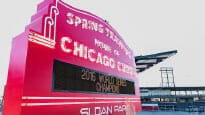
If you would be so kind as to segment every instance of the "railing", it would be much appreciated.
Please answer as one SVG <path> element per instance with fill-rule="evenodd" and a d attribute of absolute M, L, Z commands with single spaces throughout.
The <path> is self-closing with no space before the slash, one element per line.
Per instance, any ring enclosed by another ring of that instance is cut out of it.
<path fill-rule="evenodd" d="M 205 112 L 205 102 L 203 103 L 193 102 L 189 102 L 191 103 L 159 103 L 159 108 L 160 110 L 169 111 L 179 111 L 194 112 Z"/>
<path fill-rule="evenodd" d="M 153 110 L 149 109 L 152 111 L 177 111 L 192 112 L 205 112 L 205 102 L 193 102 L 187 103 L 189 102 L 180 103 L 166 102 L 162 102 L 156 103 L 155 101 L 155 104 L 158 104 L 158 108 L 160 109 L 156 110 L 158 109 L 151 109 Z M 152 102 L 149 104 L 153 104 Z"/>
<path fill-rule="evenodd" d="M 205 94 L 199 94 L 201 95 L 195 94 L 190 94 L 184 95 L 186 94 L 182 94 L 172 95 L 174 94 L 170 95 L 160 95 L 152 94 L 154 95 L 149 94 L 151 95 L 143 95 L 140 97 L 145 98 L 168 98 L 172 97 L 170 98 L 183 97 L 205 97 Z"/>

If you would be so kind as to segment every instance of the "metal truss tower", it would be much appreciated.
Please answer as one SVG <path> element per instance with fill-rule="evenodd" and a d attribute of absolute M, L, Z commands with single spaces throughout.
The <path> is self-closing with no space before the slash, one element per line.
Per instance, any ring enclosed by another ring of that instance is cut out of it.
<path fill-rule="evenodd" d="M 175 83 L 174 78 L 173 68 L 171 67 L 162 67 L 160 68 L 161 74 L 161 86 L 164 87 L 175 87 Z"/>

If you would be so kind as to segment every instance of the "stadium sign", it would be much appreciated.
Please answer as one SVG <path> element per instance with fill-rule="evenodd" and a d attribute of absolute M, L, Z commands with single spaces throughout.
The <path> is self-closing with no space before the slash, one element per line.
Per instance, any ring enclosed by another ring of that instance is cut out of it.
<path fill-rule="evenodd" d="M 133 53 L 120 36 L 106 21 L 92 14 L 72 7 L 60 0 L 45 0 L 38 5 L 37 12 L 31 19 L 31 23 L 27 26 L 24 32 L 13 39 L 11 55 L 8 76 L 5 92 L 3 111 L 3 115 L 38 115 L 42 114 L 57 115 L 65 115 L 69 114 L 76 115 L 116 115 L 135 114 L 136 111 L 140 111 L 140 101 L 138 81 L 136 74 L 134 58 Z"/>

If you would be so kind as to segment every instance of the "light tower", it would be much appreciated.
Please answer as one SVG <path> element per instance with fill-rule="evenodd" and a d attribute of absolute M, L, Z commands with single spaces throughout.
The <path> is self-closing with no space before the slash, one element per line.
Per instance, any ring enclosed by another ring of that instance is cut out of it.
<path fill-rule="evenodd" d="M 161 86 L 164 87 L 175 87 L 175 83 L 174 78 L 173 68 L 171 67 L 162 67 L 160 68 L 161 74 Z"/>

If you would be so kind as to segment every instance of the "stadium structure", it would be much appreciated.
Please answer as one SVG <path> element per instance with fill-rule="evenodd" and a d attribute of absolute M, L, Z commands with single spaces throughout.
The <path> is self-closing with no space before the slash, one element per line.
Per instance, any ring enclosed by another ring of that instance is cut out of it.
<path fill-rule="evenodd" d="M 177 111 L 198 112 L 205 112 L 205 86 L 192 87 L 190 86 L 184 87 L 176 86 L 174 80 L 173 68 L 171 67 L 162 67 L 160 68 L 161 76 L 161 85 L 159 86 L 145 87 L 141 86 L 140 88 L 140 92 L 142 105 L 142 110 L 156 111 L 160 110 L 163 111 Z M 137 72 L 140 73 L 170 57 L 176 54 L 178 52 L 176 50 L 154 54 L 142 56 L 137 56 L 136 55 L 135 60 L 137 67 Z"/>

